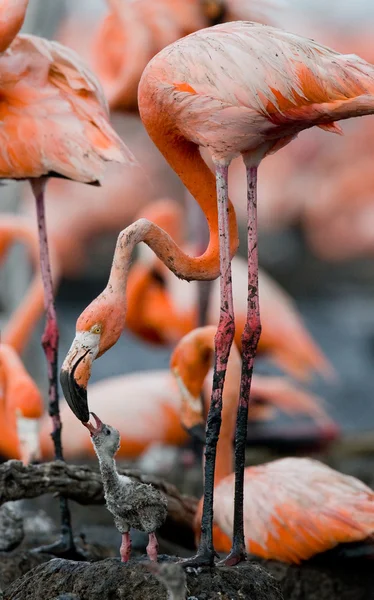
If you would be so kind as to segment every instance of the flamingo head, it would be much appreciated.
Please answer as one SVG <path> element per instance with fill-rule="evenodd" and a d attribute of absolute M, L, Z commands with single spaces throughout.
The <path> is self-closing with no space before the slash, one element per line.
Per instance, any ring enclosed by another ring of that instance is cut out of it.
<path fill-rule="evenodd" d="M 96 453 L 100 457 L 108 456 L 112 458 L 117 452 L 120 446 L 120 436 L 119 431 L 109 425 L 104 424 L 94 412 L 89 413 L 91 414 L 95 421 L 95 425 L 89 422 L 84 423 L 85 427 L 89 430 Z"/>
<path fill-rule="evenodd" d="M 86 308 L 77 321 L 75 337 L 62 366 L 60 374 L 60 381 L 67 402 L 71 409 L 78 419 L 84 423 L 89 422 L 89 412 L 87 396 L 87 387 L 91 374 L 92 364 L 95 359 L 103 354 L 113 346 L 118 340 L 124 327 L 125 313 L 126 308 L 124 304 L 116 300 L 114 292 L 107 288 Z"/>
<path fill-rule="evenodd" d="M 183 426 L 189 434 L 201 441 L 205 441 L 205 429 L 204 406 L 201 397 L 201 393 L 205 378 L 211 366 L 213 353 L 211 345 L 207 343 L 207 337 L 214 339 L 215 327 L 209 326 L 196 329 L 184 336 L 175 349 L 171 357 L 170 366 L 178 385 L 181 396 L 182 403 L 181 408 L 181 422 Z"/>

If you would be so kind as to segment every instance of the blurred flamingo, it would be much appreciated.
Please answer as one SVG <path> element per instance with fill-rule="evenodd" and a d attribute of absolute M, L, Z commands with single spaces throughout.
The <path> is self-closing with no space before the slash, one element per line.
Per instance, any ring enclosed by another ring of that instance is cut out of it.
<path fill-rule="evenodd" d="M 0 159 L 0 178 L 29 180 L 35 197 L 40 245 L 40 260 L 47 315 L 47 322 L 42 341 L 48 364 L 50 413 L 54 426 L 53 437 L 56 458 L 63 459 L 61 443 L 61 424 L 59 419 L 57 385 L 57 362 L 58 330 L 55 309 L 44 212 L 44 192 L 48 178 L 55 176 L 72 179 L 87 183 L 98 183 L 102 175 L 106 162 L 116 161 L 122 163 L 131 162 L 133 157 L 109 125 L 106 101 L 99 83 L 92 74 L 72 51 L 54 42 L 30 35 L 18 35 L 24 20 L 29 0 L 0 0 L 0 11 L 4 18 L 1 22 L 0 65 L 3 98 L 1 128 L 3 150 Z M 63 529 L 60 549 L 68 551 L 74 549 L 69 513 L 66 500 L 61 499 L 61 510 Z"/>
<path fill-rule="evenodd" d="M 57 38 L 83 55 L 102 81 L 111 109 L 137 110 L 137 88 L 142 72 L 149 61 L 156 53 L 169 44 L 188 34 L 213 24 L 237 19 L 263 21 L 268 19 L 269 15 L 274 13 L 280 2 L 261 2 L 257 0 L 191 0 L 187 2 L 180 0 L 106 0 L 109 11 L 99 23 L 93 23 L 83 31 L 79 20 L 73 14 L 62 26 Z"/>
<path fill-rule="evenodd" d="M 150 342 L 162 344 L 174 344 L 197 325 L 197 282 L 186 282 L 177 279 L 156 256 L 145 247 L 140 247 L 138 259 L 130 270 L 127 285 L 127 299 L 126 326 L 134 333 Z M 262 329 L 259 345 L 259 352 L 268 354 L 280 368 L 284 369 L 294 376 L 305 380 L 314 369 L 328 377 L 332 375 L 332 368 L 307 331 L 292 300 L 281 287 L 264 272 L 259 271 L 260 304 L 262 319 Z M 163 199 L 154 202 L 140 211 L 139 216 L 146 218 L 162 228 L 182 247 L 187 251 L 193 251 L 193 246 L 186 244 L 184 232 L 186 217 L 182 207 L 173 200 Z M 239 347 L 246 319 L 246 305 L 241 292 L 247 287 L 247 264 L 245 260 L 235 256 L 232 262 L 235 317 L 235 341 Z M 207 312 L 207 324 L 217 324 L 219 320 L 219 280 L 213 282 Z"/>
<path fill-rule="evenodd" d="M 0 222 L 0 262 L 4 259 L 12 244 L 19 241 L 26 246 L 36 270 L 34 277 L 25 295 L 17 307 L 10 316 L 1 333 L 2 342 L 10 345 L 18 354 L 22 354 L 38 321 L 44 312 L 44 293 L 43 284 L 38 265 L 38 234 L 34 220 L 18 215 L 1 213 Z M 59 269 L 57 265 L 56 249 L 52 239 L 50 245 L 53 268 L 53 277 L 55 287 L 59 278 Z"/>
<path fill-rule="evenodd" d="M 374 529 L 374 492 L 356 478 L 344 475 L 314 460 L 301 458 L 286 458 L 258 466 L 246 468 L 244 476 L 244 524 L 246 548 L 250 553 L 269 559 L 297 563 L 334 548 L 340 544 L 363 541 L 372 536 Z M 216 551 L 230 552 L 233 527 L 235 480 L 233 469 L 233 440 L 240 387 L 241 358 L 234 344 L 228 362 L 222 414 L 222 424 L 217 450 L 214 497 L 214 516 L 213 535 Z M 178 382 L 182 400 L 182 421 L 186 428 L 192 430 L 204 424 L 202 408 L 199 398 L 201 387 L 212 362 L 214 347 L 214 328 L 207 327 L 194 330 L 182 339 L 175 349 L 171 359 L 171 368 Z M 195 519 L 196 538 L 199 542 L 202 513 L 201 501 Z"/>
<path fill-rule="evenodd" d="M 181 403 L 177 385 L 169 370 L 141 371 L 140 372 L 104 379 L 91 385 L 89 391 L 90 410 L 99 412 L 104 420 L 115 422 L 121 436 L 121 446 L 117 456 L 131 460 L 138 457 L 149 447 L 156 444 L 180 446 L 186 443 L 188 437 L 182 426 L 180 413 Z M 252 408 L 248 419 L 256 421 L 267 419 L 273 417 L 272 408 L 285 412 L 292 416 L 300 414 L 309 416 L 321 427 L 330 427 L 332 422 L 324 410 L 320 400 L 312 394 L 295 386 L 292 382 L 282 377 L 254 376 L 252 391 Z M 61 418 L 63 425 L 62 438 L 66 457 L 71 460 L 95 455 L 88 437 L 66 403 L 61 408 Z M 41 445 L 43 457 L 51 458 L 52 448 L 47 421 L 44 419 L 41 426 Z M 208 398 L 212 385 L 211 372 L 203 385 L 205 393 L 204 398 Z"/>
<path fill-rule="evenodd" d="M 248 187 L 248 292 L 247 321 L 242 338 L 243 370 L 238 414 L 235 453 L 237 481 L 235 499 L 235 517 L 233 547 L 227 562 L 233 564 L 245 559 L 243 520 L 244 454 L 247 434 L 247 415 L 253 364 L 261 329 L 259 313 L 256 196 L 257 168 L 264 156 L 286 145 L 301 131 L 315 125 L 332 132 L 341 132 L 335 121 L 374 112 L 373 84 L 374 67 L 357 57 L 341 55 L 302 37 L 256 23 L 234 22 L 194 33 L 170 45 L 150 61 L 143 73 L 139 86 L 138 99 L 140 116 L 151 138 L 206 214 L 210 231 L 210 241 L 207 251 L 200 257 L 187 257 L 164 232 L 151 223 L 141 219 L 120 234 L 107 287 L 86 309 L 78 319 L 75 339 L 62 367 L 61 380 L 69 405 L 81 421 L 88 421 L 87 386 L 93 361 L 115 344 L 121 333 L 125 316 L 126 284 L 130 259 L 134 248 L 140 241 L 145 241 L 177 276 L 186 279 L 215 279 L 218 274 L 217 255 L 219 246 L 221 285 L 220 320 L 217 330 L 212 398 L 208 419 L 204 491 L 205 497 L 202 521 L 202 536 L 197 555 L 190 560 L 190 565 L 215 563 L 212 532 L 215 452 L 220 428 L 220 417 L 227 360 L 235 332 L 231 278 L 231 258 L 238 246 L 235 216 L 227 193 L 228 167 L 234 156 L 242 155 L 247 169 Z M 211 150 L 215 168 L 215 179 L 200 155 L 199 145 Z M 253 65 L 243 72 L 243 60 Z"/>
<path fill-rule="evenodd" d="M 0 343 L 0 421 L 1 425 L 0 448 L 0 453 L 3 457 L 20 459 L 26 464 L 33 460 L 40 458 L 39 435 L 39 421 L 44 412 L 44 406 L 43 399 L 37 386 L 26 370 L 16 351 L 8 344 Z"/>
<path fill-rule="evenodd" d="M 103 179 L 103 185 L 99 187 L 87 186 L 77 182 L 61 179 L 52 179 L 48 185 L 48 201 L 46 207 L 46 219 L 48 223 L 48 235 L 53 241 L 59 260 L 62 276 L 69 278 L 75 278 L 81 275 L 92 255 L 92 243 L 100 236 L 113 232 L 117 235 L 121 229 L 133 222 L 142 206 L 150 202 L 159 195 L 172 195 L 178 199 L 183 199 L 182 186 L 162 156 L 149 139 L 138 116 L 124 115 L 116 113 L 111 121 L 119 135 L 126 138 L 126 143 L 136 156 L 141 156 L 144 167 L 135 166 L 130 170 L 123 169 L 121 165 L 109 164 Z M 25 188 L 22 210 L 28 216 L 34 215 L 34 198 Z M 60 210 L 63 203 L 64 210 Z"/>

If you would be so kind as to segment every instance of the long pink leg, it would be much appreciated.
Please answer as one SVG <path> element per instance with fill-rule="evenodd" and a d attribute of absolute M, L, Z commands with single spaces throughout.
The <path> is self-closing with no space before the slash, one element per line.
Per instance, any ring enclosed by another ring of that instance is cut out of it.
<path fill-rule="evenodd" d="M 248 282 L 247 319 L 242 338 L 242 366 L 240 394 L 236 425 L 235 444 L 235 491 L 233 537 L 233 543 L 232 550 L 224 562 L 230 566 L 246 559 L 246 550 L 244 534 L 243 496 L 244 486 L 245 452 L 247 435 L 248 413 L 248 407 L 254 362 L 261 331 L 258 286 L 258 251 L 257 228 L 257 166 L 247 166 L 248 204 Z"/>
<path fill-rule="evenodd" d="M 131 552 L 131 541 L 130 534 L 131 533 L 127 532 L 126 533 L 122 533 L 122 541 L 120 549 L 121 561 L 122 562 L 128 562 L 130 558 Z"/>
<path fill-rule="evenodd" d="M 56 460 L 64 460 L 61 439 L 61 423 L 59 409 L 57 374 L 58 346 L 59 336 L 55 306 L 46 227 L 44 197 L 47 178 L 29 180 L 36 200 L 36 205 L 39 235 L 41 272 L 44 289 L 44 301 L 46 312 L 46 324 L 42 339 L 42 345 L 46 355 L 49 384 L 49 414 L 52 420 L 53 429 L 51 435 L 54 445 Z M 50 548 L 51 552 L 55 546 L 56 552 L 59 548 L 62 553 L 75 549 L 71 524 L 71 517 L 67 499 L 61 496 L 60 505 L 62 524 L 62 542 Z"/>
<path fill-rule="evenodd" d="M 149 534 L 149 542 L 146 549 L 147 553 L 148 556 L 151 561 L 157 562 L 158 552 L 158 543 L 156 535 L 153 531 L 152 533 Z"/>
<path fill-rule="evenodd" d="M 228 166 L 218 165 L 216 167 L 216 175 L 218 210 L 218 219 L 220 254 L 220 318 L 215 338 L 215 359 L 211 403 L 207 419 L 206 434 L 203 512 L 201 526 L 201 536 L 198 551 L 196 556 L 183 562 L 183 566 L 204 565 L 214 565 L 215 552 L 213 544 L 213 511 L 214 475 L 216 456 L 216 449 L 221 425 L 222 395 L 226 373 L 227 363 L 235 333 L 235 328 L 232 287 L 228 212 Z"/>

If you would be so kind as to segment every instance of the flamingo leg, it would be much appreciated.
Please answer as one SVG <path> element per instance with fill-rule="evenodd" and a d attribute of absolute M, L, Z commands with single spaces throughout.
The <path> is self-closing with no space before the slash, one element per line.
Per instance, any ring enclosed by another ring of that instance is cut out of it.
<path fill-rule="evenodd" d="M 131 552 L 131 546 L 132 548 L 130 533 L 128 532 L 124 532 L 126 533 L 122 533 L 122 541 L 120 549 L 121 562 L 128 562 L 130 558 Z"/>
<path fill-rule="evenodd" d="M 215 358 L 211 401 L 207 419 L 206 432 L 204 483 L 204 496 L 200 543 L 196 556 L 183 562 L 183 566 L 213 565 L 216 554 L 213 545 L 213 515 L 214 475 L 216 456 L 216 450 L 221 424 L 222 396 L 228 359 L 235 332 L 235 327 L 232 288 L 228 211 L 228 166 L 216 164 L 216 176 L 218 211 L 218 219 L 220 254 L 220 318 L 215 338 Z"/>
<path fill-rule="evenodd" d="M 52 420 L 53 429 L 51 435 L 54 445 L 56 460 L 64 460 L 61 439 L 61 424 L 59 408 L 57 369 L 59 334 L 54 299 L 53 288 L 45 216 L 44 196 L 47 178 L 30 180 L 36 203 L 39 236 L 41 273 L 44 289 L 44 300 L 46 312 L 46 324 L 42 339 L 42 345 L 46 356 L 49 384 L 49 414 Z M 60 496 L 61 526 L 61 539 L 56 543 L 38 550 L 68 557 L 77 555 L 73 537 L 70 511 L 66 497 Z"/>
<path fill-rule="evenodd" d="M 146 549 L 149 559 L 154 562 L 157 562 L 158 550 L 158 543 L 157 538 L 155 533 L 154 532 L 149 534 L 149 542 Z"/>
<path fill-rule="evenodd" d="M 258 252 L 257 229 L 257 166 L 247 166 L 247 178 L 248 194 L 247 198 L 248 216 L 248 281 L 247 318 L 242 337 L 242 367 L 239 403 L 237 415 L 235 439 L 235 489 L 234 510 L 233 543 L 231 551 L 224 563 L 230 566 L 234 565 L 246 559 L 246 548 L 244 534 L 244 515 L 243 511 L 244 489 L 245 451 L 246 446 L 248 417 L 248 408 L 254 363 L 261 330 L 258 287 Z"/>

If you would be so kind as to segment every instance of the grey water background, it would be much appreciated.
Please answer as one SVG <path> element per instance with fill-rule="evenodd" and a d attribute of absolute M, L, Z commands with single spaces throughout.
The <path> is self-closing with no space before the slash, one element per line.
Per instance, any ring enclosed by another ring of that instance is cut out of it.
<path fill-rule="evenodd" d="M 333 364 L 338 374 L 337 383 L 329 384 L 316 377 L 310 387 L 327 401 L 331 415 L 340 423 L 345 431 L 374 429 L 374 403 L 373 399 L 374 381 L 374 261 L 369 260 L 333 265 L 321 262 L 310 255 L 298 230 L 294 228 L 275 235 L 262 235 L 260 239 L 260 262 L 293 296 L 309 329 Z M 63 282 L 58 292 L 57 309 L 61 334 L 60 343 L 60 365 L 74 337 L 76 319 L 84 308 L 105 286 L 116 236 L 97 241 L 90 250 L 90 263 L 85 277 L 77 282 Z M 374 5 L 371 1 L 327 2 L 320 0 L 290 0 L 284 3 L 284 13 L 280 17 L 281 25 L 303 34 L 306 27 L 318 40 L 318 23 L 337 25 L 359 25 L 364 21 L 374 20 Z M 159 368 L 168 368 L 170 349 L 146 345 L 125 331 L 118 343 L 105 355 L 94 363 L 91 382 L 116 375 Z M 29 273 L 22 260 L 22 249 L 16 248 L 1 275 L 0 295 L 3 306 L 3 317 L 21 297 L 28 281 Z M 31 10 L 26 27 L 44 35 L 69 9 L 81 14 L 90 11 L 99 13 L 106 9 L 104 0 L 87 0 L 46 3 L 41 1 L 45 9 L 42 19 L 34 20 Z M 40 346 L 40 337 L 44 326 L 41 322 L 25 355 L 27 367 L 46 391 L 46 373 L 44 356 Z M 0 189 L 0 209 L 14 208 L 17 188 Z M 256 366 L 258 372 L 276 372 L 267 361 L 258 360 Z M 37 4 L 41 0 L 31 0 L 30 6 Z M 242 245 L 241 252 L 246 252 Z"/>

